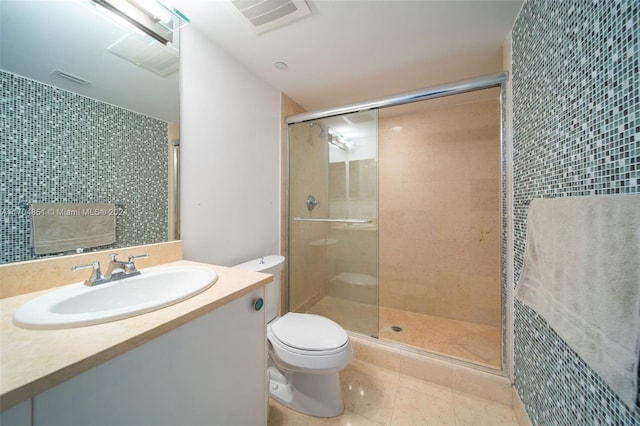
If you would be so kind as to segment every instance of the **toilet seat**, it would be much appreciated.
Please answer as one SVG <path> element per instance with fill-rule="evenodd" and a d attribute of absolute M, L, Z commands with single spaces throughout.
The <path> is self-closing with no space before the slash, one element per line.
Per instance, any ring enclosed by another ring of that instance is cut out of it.
<path fill-rule="evenodd" d="M 351 346 L 346 332 L 336 323 L 326 318 L 311 314 L 288 313 L 269 324 L 267 330 L 267 337 L 270 344 L 270 355 L 279 367 L 292 371 L 305 371 L 320 374 L 339 371 L 347 365 L 352 355 Z M 310 341 L 319 336 L 323 337 L 315 342 Z M 284 320 L 283 324 L 277 325 Z"/>
<path fill-rule="evenodd" d="M 289 347 L 297 353 L 304 353 L 311 352 L 310 355 L 315 354 L 319 351 L 324 352 L 331 352 L 344 346 L 348 340 L 348 336 L 342 327 L 330 319 L 318 315 L 295 313 L 289 312 L 272 324 L 271 329 L 273 336 L 277 338 L 281 343 Z"/>

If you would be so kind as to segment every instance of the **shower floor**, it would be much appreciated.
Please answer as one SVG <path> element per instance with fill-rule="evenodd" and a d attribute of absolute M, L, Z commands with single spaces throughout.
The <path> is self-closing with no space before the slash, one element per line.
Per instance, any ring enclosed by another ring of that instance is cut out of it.
<path fill-rule="evenodd" d="M 379 307 L 379 338 L 419 349 L 497 369 L 501 369 L 501 337 L 500 328 L 487 325 L 455 320 L 383 307 Z M 365 335 L 373 335 L 376 324 L 376 307 L 330 296 L 326 296 L 308 310 L 308 312 L 325 316 L 334 320 L 348 330 Z M 392 327 L 400 327 L 402 331 L 394 331 Z"/>

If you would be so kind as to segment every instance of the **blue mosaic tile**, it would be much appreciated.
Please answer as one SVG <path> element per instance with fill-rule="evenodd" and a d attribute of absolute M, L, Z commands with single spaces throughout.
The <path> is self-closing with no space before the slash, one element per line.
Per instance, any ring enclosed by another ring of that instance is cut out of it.
<path fill-rule="evenodd" d="M 513 28 L 512 67 L 514 130 L 514 278 L 516 283 L 523 267 L 527 205 L 531 199 L 543 197 L 619 194 L 637 197 L 640 192 L 638 168 L 640 164 L 640 2 L 629 0 L 590 1 L 584 0 L 527 0 Z M 537 425 L 577 425 L 640 425 L 640 411 L 628 409 L 608 387 L 532 309 L 517 301 L 514 307 L 515 361 L 515 386 L 532 422 Z"/>
<path fill-rule="evenodd" d="M 501 307 L 502 329 L 502 370 L 507 372 L 509 356 L 509 347 L 507 339 L 509 338 L 507 325 L 508 317 L 507 312 L 509 308 L 509 300 L 507 292 L 509 284 L 507 263 L 508 259 L 507 253 L 508 245 L 507 239 L 509 230 L 508 224 L 507 175 L 507 144 L 504 137 L 507 133 L 506 124 L 507 91 L 505 82 L 501 88 L 500 101 L 500 112 L 501 140 L 501 181 L 500 185 L 501 189 L 501 264 L 501 299 L 502 303 Z"/>
<path fill-rule="evenodd" d="M 0 232 L 0 263 L 17 262 L 45 256 L 35 256 L 30 245 L 30 230 L 29 211 L 20 206 L 37 202 L 117 202 L 121 209 L 116 221 L 116 241 L 112 246 L 100 248 L 122 247 L 166 241 L 168 222 L 168 123 L 0 70 L 1 93 L 0 115 L 0 208 L 2 213 Z"/>

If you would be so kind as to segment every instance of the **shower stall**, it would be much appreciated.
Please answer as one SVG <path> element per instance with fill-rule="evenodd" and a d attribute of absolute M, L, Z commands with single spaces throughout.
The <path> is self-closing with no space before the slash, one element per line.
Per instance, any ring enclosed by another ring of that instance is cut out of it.
<path fill-rule="evenodd" d="M 288 224 L 288 310 L 315 313 L 331 318 L 348 331 L 414 351 L 440 355 L 493 370 L 502 370 L 505 270 L 504 154 L 502 140 L 502 101 L 506 75 L 502 73 L 364 103 L 289 117 Z"/>

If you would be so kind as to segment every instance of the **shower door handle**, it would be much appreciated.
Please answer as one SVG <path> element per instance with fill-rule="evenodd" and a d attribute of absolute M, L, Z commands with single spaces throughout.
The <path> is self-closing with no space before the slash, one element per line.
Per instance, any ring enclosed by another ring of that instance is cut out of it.
<path fill-rule="evenodd" d="M 294 217 L 293 220 L 295 221 L 318 222 L 322 222 L 345 223 L 349 223 L 362 224 L 371 223 L 373 219 L 357 219 L 335 218 L 314 218 Z"/>

